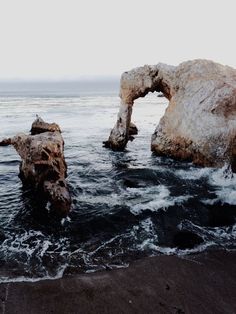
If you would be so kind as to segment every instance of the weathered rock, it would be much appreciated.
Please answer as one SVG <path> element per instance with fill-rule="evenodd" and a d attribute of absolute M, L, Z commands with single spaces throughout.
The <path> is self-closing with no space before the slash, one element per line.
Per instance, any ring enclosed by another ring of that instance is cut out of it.
<path fill-rule="evenodd" d="M 56 131 L 61 133 L 60 127 L 55 123 L 48 123 L 44 122 L 41 118 L 37 116 L 37 118 L 33 123 L 31 129 L 31 134 L 33 135 L 42 133 L 47 132 L 56 132 Z"/>
<path fill-rule="evenodd" d="M 135 124 L 131 122 L 129 128 L 129 135 L 137 135 L 138 133 L 138 129 Z"/>
<path fill-rule="evenodd" d="M 9 139 L 4 139 L 1 141 L 0 142 L 0 146 L 7 146 L 11 145 L 11 138 L 7 138 Z"/>
<path fill-rule="evenodd" d="M 124 140 L 124 145 L 118 146 L 120 145 L 112 146 L 110 140 L 106 141 L 103 142 L 104 146 L 108 148 L 111 148 L 115 150 L 123 150 L 125 147 L 127 142 L 129 141 L 133 141 L 134 139 L 134 135 L 137 135 L 138 133 L 138 129 L 134 123 L 130 122 L 128 129 L 127 136 L 126 134 L 127 139 L 126 143 Z M 120 140 L 123 142 L 123 139 Z"/>
<path fill-rule="evenodd" d="M 41 118 L 37 118 L 33 123 L 31 131 L 34 135 L 19 134 L 11 139 L 11 143 L 19 154 L 22 160 L 20 167 L 20 173 L 19 175 L 24 185 L 28 186 L 41 195 L 42 195 L 42 200 L 49 202 L 49 208 L 61 215 L 66 215 L 70 208 L 71 202 L 67 184 L 65 179 L 67 174 L 67 168 L 64 156 L 64 142 L 58 125 L 45 123 Z M 39 133 L 41 129 L 43 133 Z"/>
<path fill-rule="evenodd" d="M 129 139 L 129 128 L 134 100 L 145 95 L 149 92 L 157 91 L 163 93 L 165 97 L 169 100 L 169 104 L 164 116 L 160 121 L 152 137 L 151 148 L 156 154 L 170 156 L 184 160 L 190 160 L 199 165 L 212 166 L 221 166 L 225 163 L 229 163 L 235 171 L 236 167 L 236 70 L 207 60 L 194 60 L 183 63 L 176 67 L 159 63 L 158 65 L 140 67 L 124 73 L 121 78 L 120 90 L 121 104 L 117 122 L 111 133 L 106 146 L 116 149 L 124 149 Z"/>

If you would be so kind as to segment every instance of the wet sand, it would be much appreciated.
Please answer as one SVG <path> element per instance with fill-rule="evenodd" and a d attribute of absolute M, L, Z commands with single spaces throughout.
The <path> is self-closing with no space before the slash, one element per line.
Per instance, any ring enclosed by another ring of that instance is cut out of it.
<path fill-rule="evenodd" d="M 13 314 L 17 313 L 24 314 L 59 313 L 68 314 L 77 313 L 85 314 L 94 313 L 98 314 L 143 313 L 172 313 L 181 314 L 186 313 L 231 314 L 236 313 L 236 252 L 212 251 L 180 258 L 175 256 L 160 256 L 147 258 L 137 261 L 125 269 L 121 269 L 74 276 L 56 280 L 47 280 L 34 283 L 9 283 L 0 285 L 1 313 Z"/>

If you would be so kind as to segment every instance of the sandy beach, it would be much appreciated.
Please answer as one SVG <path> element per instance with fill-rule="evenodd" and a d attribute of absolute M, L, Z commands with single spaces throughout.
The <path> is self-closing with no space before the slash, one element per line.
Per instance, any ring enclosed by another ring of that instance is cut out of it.
<path fill-rule="evenodd" d="M 130 268 L 86 274 L 54 280 L 47 280 L 34 283 L 29 282 L 0 284 L 1 299 L 1 313 L 7 314 L 26 313 L 43 314 L 50 313 L 94 313 L 98 314 L 113 313 L 174 313 L 178 314 L 191 313 L 225 313 L 236 313 L 236 252 L 214 251 L 184 257 L 170 256 L 160 256 L 143 259 L 133 263 Z"/>

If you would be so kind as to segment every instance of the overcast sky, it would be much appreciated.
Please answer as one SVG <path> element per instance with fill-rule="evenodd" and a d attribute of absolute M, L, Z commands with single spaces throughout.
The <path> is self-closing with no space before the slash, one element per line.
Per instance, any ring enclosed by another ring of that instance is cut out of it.
<path fill-rule="evenodd" d="M 236 0 L 143 0 L 19 0 L 0 0 L 0 79 L 74 79 L 86 76 L 100 75 L 105 76 L 119 76 L 123 71 L 145 64 L 154 64 L 161 62 L 176 64 L 189 59 L 200 58 L 212 59 L 216 61 L 236 67 L 236 46 L 235 41 L 236 19 Z"/>

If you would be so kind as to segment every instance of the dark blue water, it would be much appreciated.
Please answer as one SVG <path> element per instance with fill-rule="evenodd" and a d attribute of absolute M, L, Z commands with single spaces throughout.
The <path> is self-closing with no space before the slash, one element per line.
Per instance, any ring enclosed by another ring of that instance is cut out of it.
<path fill-rule="evenodd" d="M 96 90 L 96 84 L 87 88 L 82 87 L 79 96 L 77 86 L 63 87 L 71 90 L 63 95 L 62 88 L 56 89 L 48 87 L 46 91 L 38 93 L 29 88 L 21 92 L 15 88 L 15 93 L 0 91 L 1 138 L 12 136 L 19 132 L 28 132 L 37 113 L 47 121 L 60 123 L 65 143 L 65 154 L 68 167 L 68 181 L 73 201 L 72 210 L 66 219 L 58 220 L 36 202 L 29 191 L 23 189 L 18 177 L 19 157 L 12 147 L 0 147 L 0 277 L 1 281 L 37 280 L 44 278 L 55 278 L 70 274 L 122 267 L 141 257 L 160 254 L 187 254 L 215 248 L 235 249 L 236 227 L 235 223 L 236 211 L 236 177 L 227 172 L 227 167 L 221 169 L 199 168 L 189 163 L 183 163 L 155 156 L 150 151 L 150 137 L 164 112 L 168 102 L 153 93 L 135 103 L 133 120 L 139 128 L 139 134 L 124 152 L 113 152 L 102 147 L 102 141 L 107 139 L 111 128 L 115 122 L 119 106 L 118 87 L 111 88 L 106 84 Z"/>

